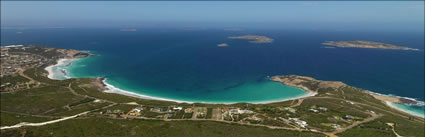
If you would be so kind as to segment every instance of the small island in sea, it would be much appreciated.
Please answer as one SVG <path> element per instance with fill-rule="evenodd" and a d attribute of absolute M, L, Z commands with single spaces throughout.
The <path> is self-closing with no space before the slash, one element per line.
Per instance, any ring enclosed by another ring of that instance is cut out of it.
<path fill-rule="evenodd" d="M 232 39 L 236 39 L 251 40 L 248 42 L 253 43 L 272 43 L 273 41 L 273 39 L 269 38 L 270 37 L 255 35 L 245 35 L 241 36 L 232 36 L 227 38 Z"/>
<path fill-rule="evenodd" d="M 269 80 L 306 91 L 309 95 L 274 101 L 254 103 L 242 102 L 231 104 L 218 103 L 214 104 L 197 102 L 178 102 L 171 100 L 162 100 L 141 95 L 137 96 L 130 95 L 105 83 L 105 78 L 70 78 L 63 80 L 59 80 L 49 77 L 52 71 L 46 68 L 60 64 L 62 59 L 79 59 L 94 56 L 88 52 L 75 50 L 32 46 L 1 47 L 1 120 L 1 136 L 14 136 L 24 134 L 30 136 L 82 136 L 86 133 L 96 132 L 103 136 L 132 134 L 136 135 L 162 136 L 170 130 L 179 131 L 172 134 L 176 136 L 185 136 L 189 133 L 202 135 L 221 136 L 239 135 L 244 136 L 364 136 L 372 135 L 389 136 L 399 135 L 406 136 L 420 136 L 424 134 L 423 128 L 425 119 L 421 116 L 408 113 L 398 108 L 393 104 L 423 104 L 423 102 L 407 99 L 400 97 L 383 95 L 354 87 L 339 81 L 325 81 L 306 76 L 292 75 L 287 75 L 268 77 Z M 158 132 L 149 132 L 153 128 Z M 132 131 L 128 131 L 128 127 L 132 127 Z M 224 131 L 231 135 L 223 135 Z M 72 129 L 76 132 L 66 132 Z"/>
<path fill-rule="evenodd" d="M 217 44 L 218 47 L 225 47 L 230 46 L 226 43 L 220 43 L 222 44 Z"/>
<path fill-rule="evenodd" d="M 355 41 L 329 41 L 321 44 L 325 45 L 337 47 L 348 48 L 373 48 L 384 49 L 403 50 L 419 50 L 417 49 L 407 47 L 390 44 L 378 42 L 369 41 L 357 40 Z"/>

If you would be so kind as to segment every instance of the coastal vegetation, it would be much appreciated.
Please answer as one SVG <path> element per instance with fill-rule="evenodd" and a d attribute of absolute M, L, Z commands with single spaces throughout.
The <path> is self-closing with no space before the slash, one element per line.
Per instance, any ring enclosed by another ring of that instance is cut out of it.
<path fill-rule="evenodd" d="M 77 118 L 79 119 L 70 120 L 55 124 L 38 127 L 25 127 L 21 129 L 2 132 L 2 136 L 17 136 L 24 131 L 26 132 L 26 136 L 45 136 L 50 134 L 50 136 L 74 136 L 76 137 L 81 136 L 104 137 L 127 136 L 131 137 L 148 136 L 173 136 L 196 137 L 202 136 L 207 137 L 239 136 L 244 137 L 275 136 L 288 137 L 299 136 L 320 137 L 324 137 L 324 135 L 316 133 L 284 130 L 275 129 L 271 129 L 264 127 L 257 127 L 234 124 L 230 124 L 211 121 L 170 121 L 140 120 L 135 119 L 131 120 L 125 120 L 106 118 Z"/>
<path fill-rule="evenodd" d="M 272 80 L 291 86 L 300 88 L 314 95 L 307 97 L 279 102 L 260 104 L 245 103 L 227 104 L 180 103 L 167 101 L 152 100 L 105 92 L 106 89 L 101 78 L 84 78 L 61 80 L 54 80 L 47 78 L 47 72 L 44 68 L 51 64 L 45 64 L 41 66 L 27 69 L 11 78 L 1 78 L 2 82 L 14 83 L 12 81 L 32 81 L 39 83 L 39 87 L 1 93 L 1 136 L 121 136 L 233 136 L 336 136 L 414 136 L 418 137 L 425 136 L 424 129 L 424 119 L 393 109 L 385 104 L 386 98 L 380 98 L 365 90 L 353 87 L 338 81 L 323 81 L 308 77 L 294 75 L 278 76 L 272 77 Z M 23 122 L 36 123 L 42 123 L 71 116 L 76 116 L 70 119 L 38 126 L 24 126 L 13 128 L 6 128 Z"/>

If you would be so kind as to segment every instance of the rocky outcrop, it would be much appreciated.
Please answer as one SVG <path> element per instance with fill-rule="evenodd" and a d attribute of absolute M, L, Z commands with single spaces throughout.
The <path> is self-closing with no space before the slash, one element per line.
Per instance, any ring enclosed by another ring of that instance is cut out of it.
<path fill-rule="evenodd" d="M 309 92 L 316 92 L 321 88 L 338 88 L 344 86 L 346 86 L 347 85 L 339 81 L 325 81 L 317 80 L 313 78 L 304 76 L 291 75 L 287 75 L 285 76 L 273 76 L 271 79 L 271 80 L 283 83 L 283 84 L 287 85 L 301 88 Z"/>
<path fill-rule="evenodd" d="M 65 57 L 70 58 L 82 58 L 90 56 L 94 56 L 94 54 L 89 53 L 85 51 L 72 50 L 66 49 L 57 49 L 58 52 L 62 53 Z"/>

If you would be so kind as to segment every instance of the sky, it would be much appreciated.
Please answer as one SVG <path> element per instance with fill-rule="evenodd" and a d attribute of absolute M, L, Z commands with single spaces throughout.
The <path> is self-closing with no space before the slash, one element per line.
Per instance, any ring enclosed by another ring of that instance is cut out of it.
<path fill-rule="evenodd" d="M 89 2 L 79 1 L 56 1 L 52 2 L 30 1 L 12 2 L 14 1 L 1 1 L 1 27 L 8 27 L 118 27 L 138 27 L 160 25 L 181 25 L 202 27 L 258 27 L 281 28 L 287 27 L 332 28 L 358 28 L 362 27 L 380 29 L 399 29 L 424 30 L 424 1 L 354 1 L 346 2 L 324 1 L 314 1 L 316 2 L 304 1 L 297 2 L 291 1 L 264 1 L 266 2 L 254 1 L 250 2 L 244 1 L 207 1 L 203 2 L 197 1 L 176 1 L 172 2 L 162 1 L 157 2 L 147 1 L 93 1 Z"/>

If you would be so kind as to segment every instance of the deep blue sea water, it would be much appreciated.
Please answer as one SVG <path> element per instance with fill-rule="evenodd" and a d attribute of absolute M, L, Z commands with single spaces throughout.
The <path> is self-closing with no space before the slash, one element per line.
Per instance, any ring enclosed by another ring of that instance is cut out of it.
<path fill-rule="evenodd" d="M 267 76 L 294 74 L 309 76 L 322 80 L 329 80 L 342 81 L 350 85 L 380 93 L 413 98 L 424 101 L 424 32 L 372 32 L 350 31 L 300 30 L 255 30 L 229 31 L 213 29 L 207 30 L 149 29 L 139 29 L 135 32 L 124 32 L 117 29 L 26 29 L 22 30 L 10 29 L 3 29 L 1 39 L 1 45 L 21 44 L 28 45 L 42 45 L 63 48 L 70 48 L 90 51 L 100 55 L 77 61 L 70 69 L 71 76 L 77 77 L 98 76 L 107 77 L 110 84 L 122 88 L 158 96 L 173 96 L 177 99 L 197 101 L 203 100 L 225 102 L 230 102 L 239 96 L 232 98 L 233 91 L 239 95 L 243 93 L 255 95 L 249 89 L 261 88 L 262 84 L 268 84 Z M 365 40 L 389 43 L 408 47 L 422 49 L 418 51 L 412 51 L 348 48 L 328 48 L 320 43 L 337 40 Z M 244 40 L 231 40 L 226 38 L 230 36 L 247 35 L 246 34 L 264 35 L 274 39 L 272 44 L 254 44 Z M 229 97 L 218 98 L 212 95 L 225 92 Z M 216 47 L 221 43 L 228 43 L 229 47 Z M 250 88 L 253 84 L 258 86 Z"/>

